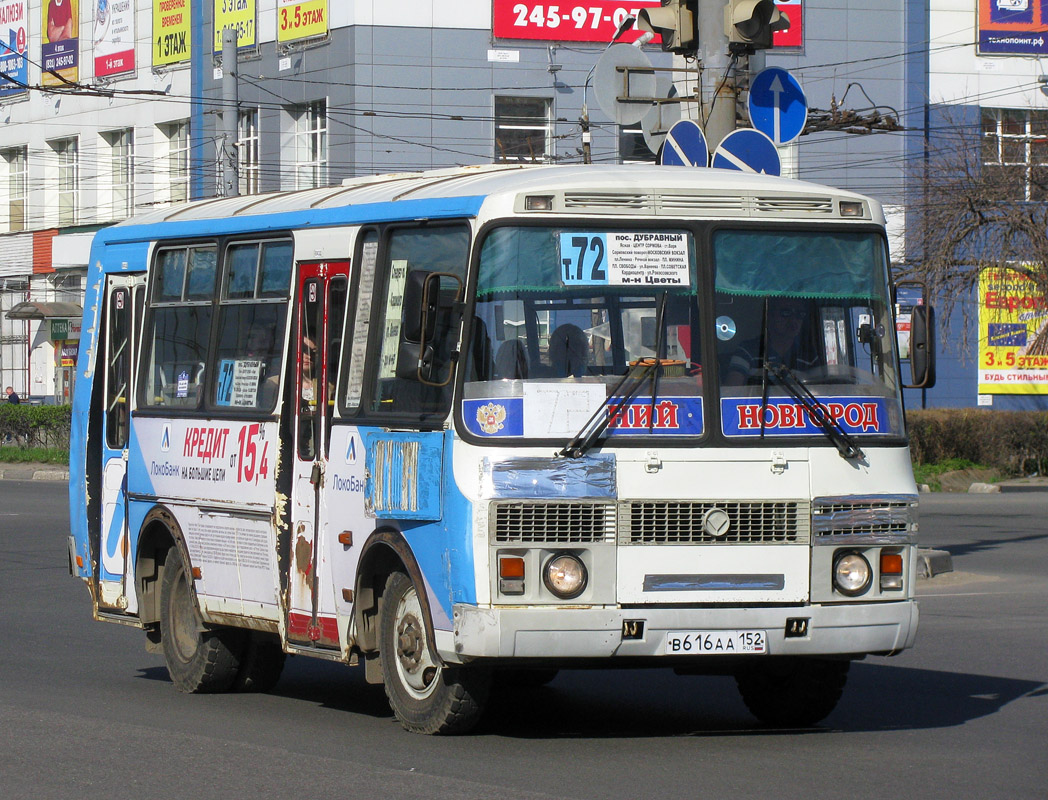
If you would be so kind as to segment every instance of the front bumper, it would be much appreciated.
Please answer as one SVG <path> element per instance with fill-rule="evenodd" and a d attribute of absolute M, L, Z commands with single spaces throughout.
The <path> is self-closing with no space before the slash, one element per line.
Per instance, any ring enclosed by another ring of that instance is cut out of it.
<path fill-rule="evenodd" d="M 913 646 L 920 616 L 915 600 L 891 602 L 752 608 L 628 608 L 606 607 L 584 608 L 482 608 L 466 605 L 454 606 L 454 631 L 436 637 L 441 657 L 448 662 L 460 662 L 478 658 L 537 658 L 548 659 L 661 657 L 666 631 L 755 629 L 767 631 L 768 654 L 806 656 L 893 653 Z M 806 636 L 786 638 L 787 619 L 808 619 Z M 623 639 L 624 622 L 643 620 L 643 636 L 635 639 Z"/>

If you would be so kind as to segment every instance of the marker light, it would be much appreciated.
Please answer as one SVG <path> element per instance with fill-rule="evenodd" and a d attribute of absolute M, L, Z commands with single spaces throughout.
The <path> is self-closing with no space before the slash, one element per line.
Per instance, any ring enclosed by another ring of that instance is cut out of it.
<path fill-rule="evenodd" d="M 519 556 L 499 556 L 498 562 L 499 568 L 499 590 L 501 594 L 510 595 L 524 595 L 525 560 Z"/>
<path fill-rule="evenodd" d="M 553 594 L 562 599 L 571 599 L 580 595 L 586 587 L 587 579 L 587 573 L 585 567 L 579 558 L 575 555 L 566 553 L 553 556 L 546 564 L 543 573 L 544 582 L 546 586 Z"/>
<path fill-rule="evenodd" d="M 869 587 L 872 576 L 872 571 L 869 563 L 862 555 L 852 552 L 846 552 L 838 555 L 834 563 L 833 576 L 833 582 L 836 589 L 841 593 L 847 596 L 857 596 L 863 594 Z"/>
<path fill-rule="evenodd" d="M 855 201 L 842 201 L 839 203 L 840 215 L 843 217 L 863 217 L 863 203 Z"/>
<path fill-rule="evenodd" d="M 903 562 L 902 555 L 898 553 L 882 552 L 880 558 L 880 588 L 882 591 L 887 590 L 901 590 L 903 587 Z"/>
<path fill-rule="evenodd" d="M 524 207 L 526 211 L 553 211 L 553 196 L 543 195 L 532 195 L 525 197 Z"/>

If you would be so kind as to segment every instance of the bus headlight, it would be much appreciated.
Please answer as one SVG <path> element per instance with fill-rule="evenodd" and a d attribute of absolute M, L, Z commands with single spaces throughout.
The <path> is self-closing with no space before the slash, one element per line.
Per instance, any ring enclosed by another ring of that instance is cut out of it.
<path fill-rule="evenodd" d="M 576 555 L 568 553 L 555 555 L 548 560 L 543 571 L 543 577 L 545 585 L 553 594 L 562 599 L 571 599 L 577 597 L 585 590 L 587 582 L 587 572 L 583 563 Z"/>
<path fill-rule="evenodd" d="M 869 563 L 864 556 L 853 552 L 846 552 L 838 555 L 834 561 L 833 576 L 834 587 L 842 594 L 849 596 L 857 596 L 862 594 L 869 588 L 872 577 L 872 571 Z"/>

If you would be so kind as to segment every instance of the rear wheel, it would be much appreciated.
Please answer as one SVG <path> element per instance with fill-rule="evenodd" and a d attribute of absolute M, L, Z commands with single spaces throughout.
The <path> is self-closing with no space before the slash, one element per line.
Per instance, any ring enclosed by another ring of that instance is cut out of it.
<path fill-rule="evenodd" d="M 769 661 L 761 665 L 754 665 L 736 674 L 736 681 L 743 700 L 753 715 L 766 724 L 778 727 L 807 727 L 820 721 L 832 712 L 841 697 L 850 665 L 850 661 L 795 658 Z"/>
<path fill-rule="evenodd" d="M 380 656 L 386 693 L 395 715 L 403 727 L 409 731 L 427 734 L 446 734 L 463 733 L 475 726 L 482 713 L 490 685 L 489 673 L 477 668 L 444 666 L 434 659 L 421 604 L 414 584 L 403 572 L 393 572 L 386 582 L 379 618 Z"/>
<path fill-rule="evenodd" d="M 172 548 L 167 555 L 161 587 L 161 613 L 160 626 L 163 651 L 172 682 L 180 691 L 190 693 L 222 692 L 228 690 L 237 676 L 245 641 L 244 631 L 227 628 L 208 628 L 203 624 L 186 566 L 177 548 Z"/>
<path fill-rule="evenodd" d="M 279 637 L 269 634 L 253 633 L 247 641 L 241 661 L 238 673 L 231 687 L 234 692 L 268 692 L 276 685 L 284 667 L 286 656 L 281 647 Z"/>

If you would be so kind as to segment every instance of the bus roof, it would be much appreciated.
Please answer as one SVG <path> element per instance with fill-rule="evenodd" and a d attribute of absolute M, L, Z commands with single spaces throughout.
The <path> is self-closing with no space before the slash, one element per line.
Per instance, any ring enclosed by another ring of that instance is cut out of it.
<path fill-rule="evenodd" d="M 100 232 L 96 240 L 99 245 L 182 237 L 219 235 L 402 220 L 477 217 L 483 206 L 489 216 L 510 215 L 523 211 L 522 198 L 531 194 L 552 197 L 552 214 L 654 216 L 811 221 L 840 219 L 840 201 L 862 203 L 858 221 L 885 222 L 880 205 L 859 194 L 791 179 L 726 170 L 644 165 L 480 165 L 413 173 L 397 173 L 349 179 L 339 186 L 202 200 L 161 208 L 132 217 Z"/>

